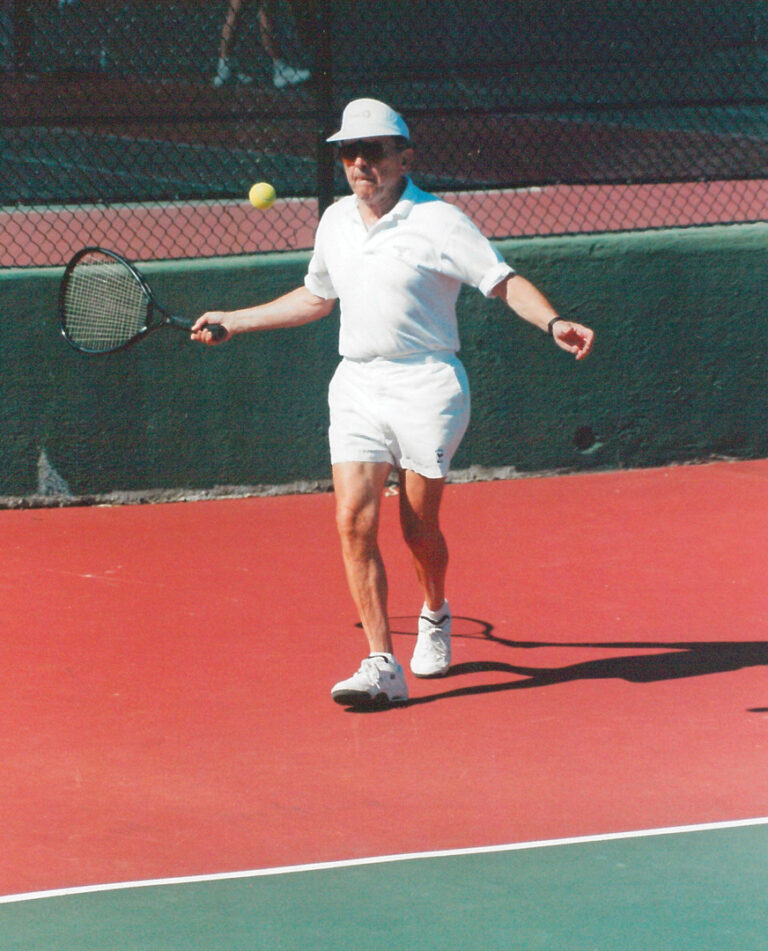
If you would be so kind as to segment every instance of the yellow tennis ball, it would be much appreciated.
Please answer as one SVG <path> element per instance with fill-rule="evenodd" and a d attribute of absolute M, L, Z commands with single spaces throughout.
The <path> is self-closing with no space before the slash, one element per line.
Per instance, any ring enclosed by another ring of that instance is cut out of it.
<path fill-rule="evenodd" d="M 260 182 L 255 184 L 250 188 L 248 196 L 252 206 L 260 210 L 265 210 L 271 207 L 274 203 L 276 199 L 276 193 L 274 187 L 270 184 L 266 182 Z"/>

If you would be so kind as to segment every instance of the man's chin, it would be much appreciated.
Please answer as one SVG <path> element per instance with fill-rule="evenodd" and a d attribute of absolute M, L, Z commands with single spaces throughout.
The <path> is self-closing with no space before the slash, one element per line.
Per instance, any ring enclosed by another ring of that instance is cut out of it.
<path fill-rule="evenodd" d="M 357 181 L 352 187 L 353 190 L 357 197 L 363 199 L 369 199 L 375 196 L 377 192 L 377 189 L 374 183 L 367 181 Z"/>

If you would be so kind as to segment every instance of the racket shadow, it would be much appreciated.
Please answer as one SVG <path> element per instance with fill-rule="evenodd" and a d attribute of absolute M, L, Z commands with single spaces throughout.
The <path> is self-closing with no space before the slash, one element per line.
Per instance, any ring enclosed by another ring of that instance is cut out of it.
<path fill-rule="evenodd" d="M 465 617 L 454 617 L 455 638 L 466 638 L 489 641 L 516 651 L 542 648 L 606 650 L 633 650 L 654 652 L 601 658 L 557 667 L 539 667 L 525 664 L 478 660 L 453 665 L 445 675 L 433 682 L 442 684 L 465 677 L 488 673 L 514 675 L 514 680 L 491 683 L 460 686 L 413 698 L 396 706 L 404 708 L 465 697 L 552 686 L 575 681 L 618 679 L 640 684 L 725 673 L 751 667 L 768 666 L 768 641 L 724 642 L 720 641 L 672 642 L 646 641 L 594 642 L 529 641 L 506 638 L 496 634 L 493 623 L 481 619 Z M 416 618 L 393 618 L 393 634 L 415 637 Z M 761 712 L 758 707 L 751 712 Z"/>

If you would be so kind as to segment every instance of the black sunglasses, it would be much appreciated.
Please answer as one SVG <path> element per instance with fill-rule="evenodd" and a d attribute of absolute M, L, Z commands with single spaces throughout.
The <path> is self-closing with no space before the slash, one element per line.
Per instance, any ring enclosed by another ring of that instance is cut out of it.
<path fill-rule="evenodd" d="M 342 160 L 349 162 L 354 162 L 360 155 L 366 163 L 372 164 L 381 161 L 386 155 L 390 154 L 386 149 L 384 144 L 378 141 L 361 140 L 343 142 L 339 147 L 339 154 Z"/>

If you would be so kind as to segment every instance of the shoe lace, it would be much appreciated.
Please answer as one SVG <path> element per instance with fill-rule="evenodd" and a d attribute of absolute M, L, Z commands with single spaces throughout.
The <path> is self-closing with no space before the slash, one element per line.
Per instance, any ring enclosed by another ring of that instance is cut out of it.
<path fill-rule="evenodd" d="M 415 656 L 435 657 L 443 660 L 447 655 L 448 651 L 449 635 L 440 624 L 422 616 L 420 620 L 417 641 L 414 651 Z"/>
<path fill-rule="evenodd" d="M 371 684 L 376 684 L 380 683 L 383 667 L 386 662 L 384 658 L 376 657 L 366 657 L 362 662 L 358 673 L 366 678 Z"/>

